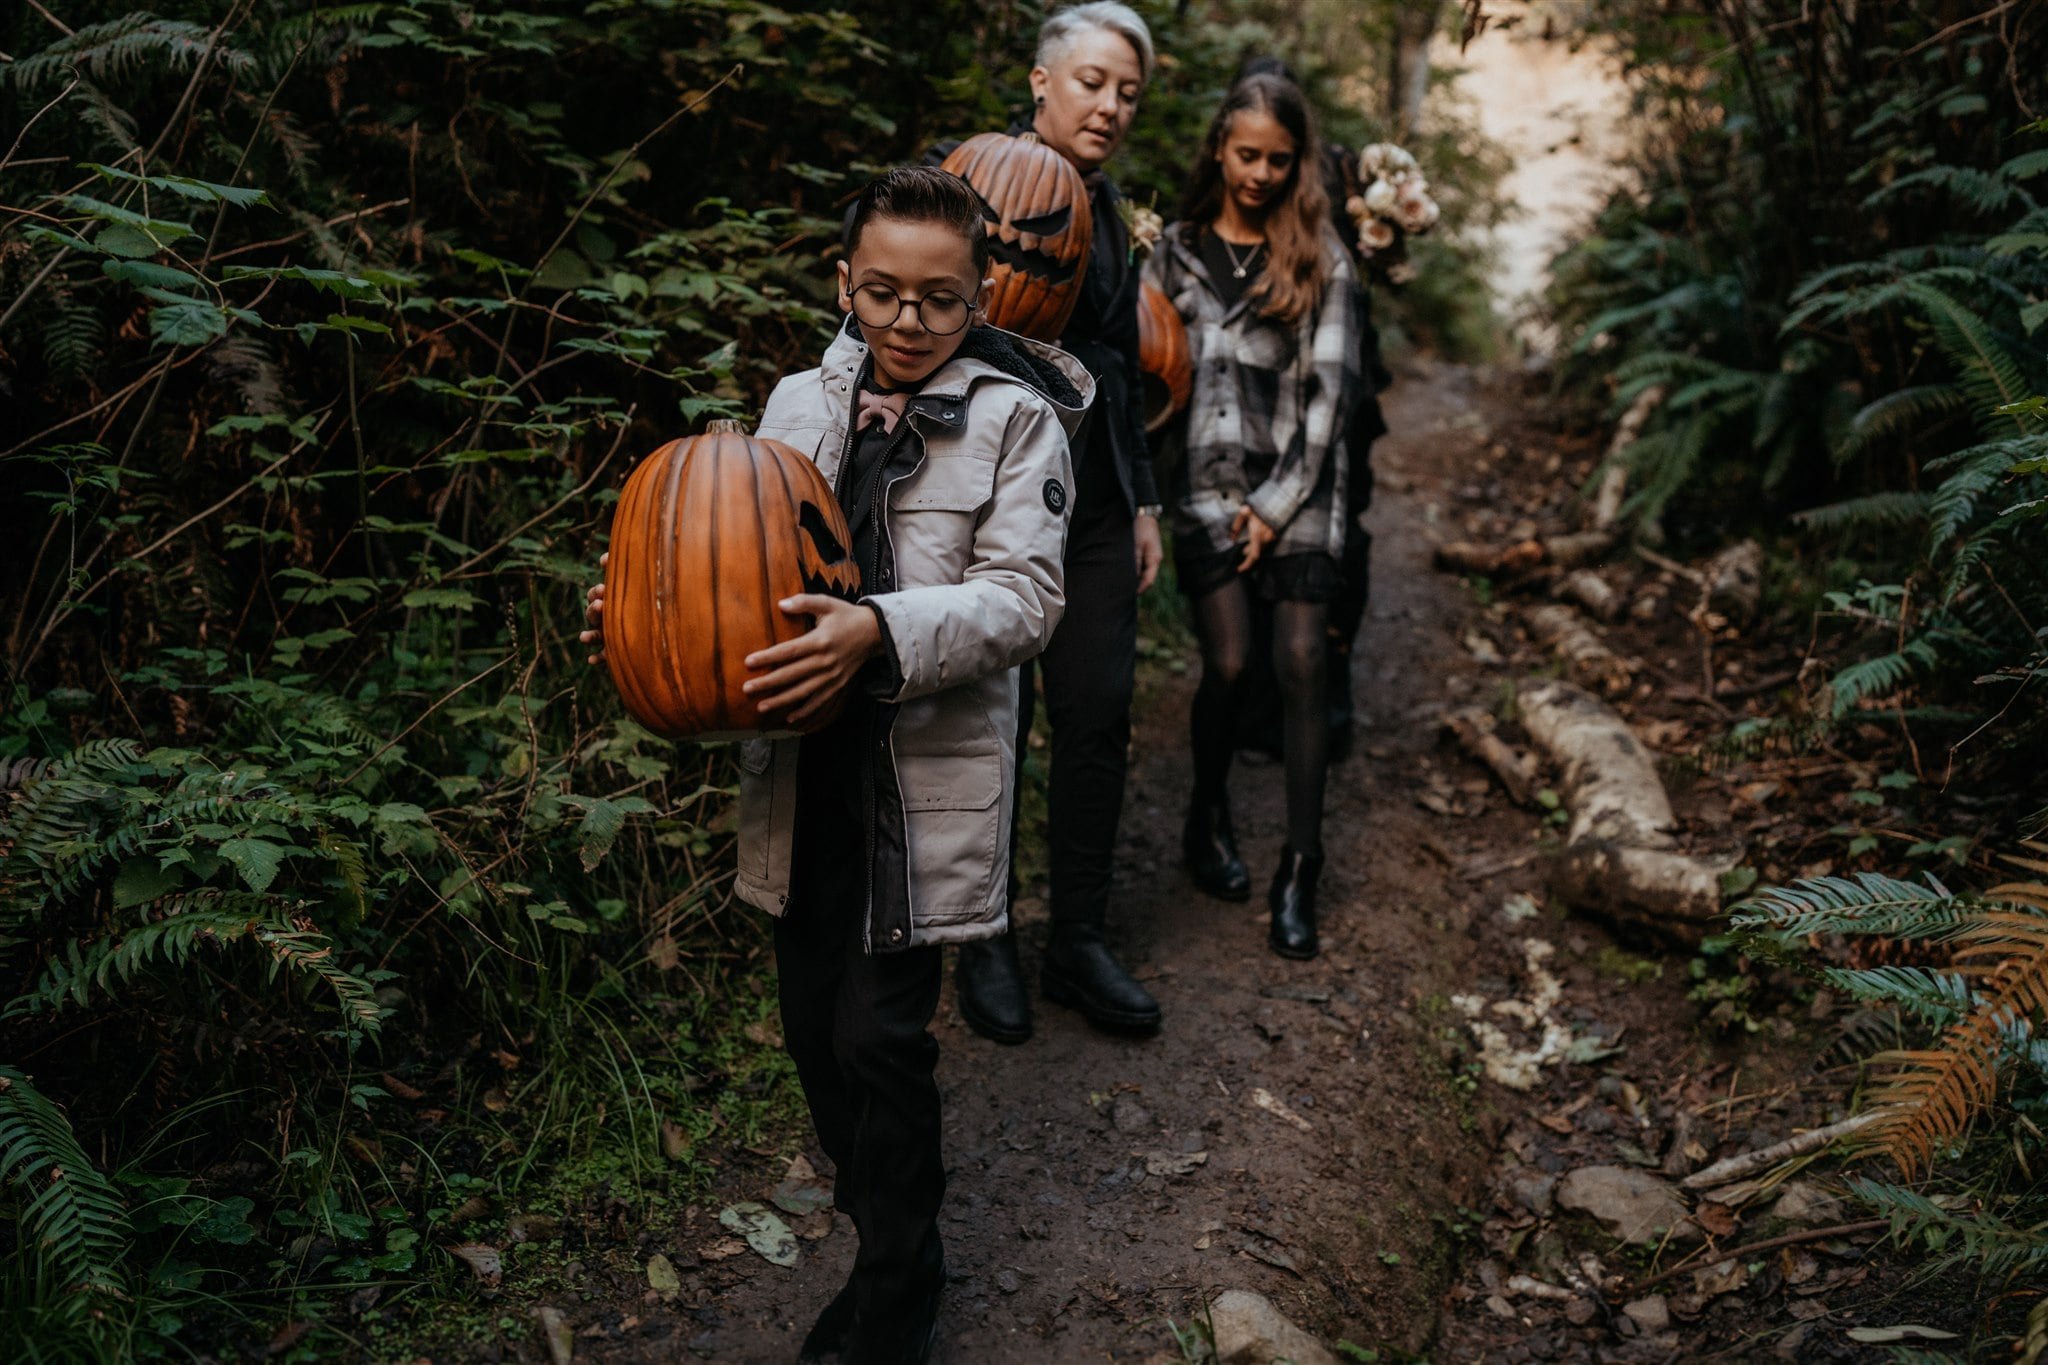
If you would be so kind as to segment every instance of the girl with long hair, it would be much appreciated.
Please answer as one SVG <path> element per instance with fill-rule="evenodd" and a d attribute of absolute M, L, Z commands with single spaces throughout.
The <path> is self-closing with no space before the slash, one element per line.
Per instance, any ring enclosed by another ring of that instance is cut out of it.
<path fill-rule="evenodd" d="M 1190 177 L 1179 217 L 1146 267 L 1186 324 L 1196 374 L 1181 459 L 1171 493 L 1176 565 L 1181 590 L 1190 597 L 1204 665 L 1191 716 L 1195 782 L 1183 841 L 1188 870 L 1203 891 L 1227 900 L 1248 899 L 1252 880 L 1235 846 L 1226 788 L 1253 636 L 1253 598 L 1271 604 L 1273 658 L 1282 712 L 1287 839 L 1269 891 L 1271 947 L 1282 956 L 1308 959 L 1318 951 L 1316 890 L 1323 863 L 1321 823 L 1329 750 L 1325 645 L 1329 604 L 1338 591 L 1347 519 L 1346 420 L 1356 389 L 1360 323 L 1350 261 L 1331 224 L 1314 122 L 1302 92 L 1282 75 L 1261 70 L 1237 82 L 1218 111 Z"/>

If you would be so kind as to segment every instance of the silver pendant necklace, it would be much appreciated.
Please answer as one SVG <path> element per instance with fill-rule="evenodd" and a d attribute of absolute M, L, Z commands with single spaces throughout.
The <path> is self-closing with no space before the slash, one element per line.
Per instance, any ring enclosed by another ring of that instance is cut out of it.
<path fill-rule="evenodd" d="M 1218 239 L 1223 245 L 1232 266 L 1233 279 L 1245 279 L 1250 266 L 1254 263 L 1265 246 L 1263 241 L 1252 244 L 1251 249 L 1244 260 L 1240 261 L 1232 243 L 1221 237 L 1219 232 Z"/>

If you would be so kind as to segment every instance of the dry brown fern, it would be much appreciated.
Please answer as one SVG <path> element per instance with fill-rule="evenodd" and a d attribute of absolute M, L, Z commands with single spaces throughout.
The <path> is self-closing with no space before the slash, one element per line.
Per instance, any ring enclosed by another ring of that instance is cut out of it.
<path fill-rule="evenodd" d="M 1879 1059 L 1900 1064 L 1872 1100 L 1880 1119 L 1865 1133 L 1875 1147 L 1893 1160 L 1908 1177 L 1930 1167 L 1941 1149 L 1961 1139 L 1975 1118 L 1997 1100 L 1999 1061 L 2013 1041 L 2048 1014 L 2048 882 L 2011 882 L 1988 889 L 1983 898 L 2011 909 L 1987 905 L 1974 909 L 1952 935 L 1955 967 L 1971 980 L 1978 1000 L 1969 1014 L 1948 1028 L 1931 1049 L 1883 1054 Z M 2048 872 L 2048 862 L 2016 856 L 2007 860 L 2029 870 Z"/>

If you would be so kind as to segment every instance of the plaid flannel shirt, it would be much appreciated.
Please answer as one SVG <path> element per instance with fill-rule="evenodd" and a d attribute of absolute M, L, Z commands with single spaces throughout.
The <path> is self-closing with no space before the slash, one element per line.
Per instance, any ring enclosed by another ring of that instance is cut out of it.
<path fill-rule="evenodd" d="M 1187 327 L 1195 385 L 1185 420 L 1184 451 L 1170 482 L 1174 534 L 1186 547 L 1202 544 L 1219 553 L 1232 547 L 1231 521 L 1246 503 L 1279 535 L 1267 554 L 1342 553 L 1348 468 L 1343 449 L 1349 409 L 1358 391 L 1359 321 L 1352 263 L 1333 231 L 1325 226 L 1323 247 L 1330 275 L 1321 302 L 1293 326 L 1260 316 L 1245 297 L 1226 309 L 1196 246 L 1198 228 L 1183 222 L 1168 230 L 1146 264 L 1147 277 L 1169 297 Z M 1254 487 L 1248 470 L 1267 471 Z"/>

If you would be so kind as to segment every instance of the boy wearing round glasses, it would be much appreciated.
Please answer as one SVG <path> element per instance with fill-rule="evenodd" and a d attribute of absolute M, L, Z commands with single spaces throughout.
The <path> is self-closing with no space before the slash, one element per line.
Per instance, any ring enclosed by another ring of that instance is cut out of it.
<path fill-rule="evenodd" d="M 945 1187 L 931 1022 L 941 986 L 940 945 L 989 938 L 1006 928 L 1018 699 L 1016 666 L 1042 651 L 1064 609 L 1064 551 L 1072 477 L 1068 438 L 1094 394 L 1088 371 L 1064 353 L 976 322 L 988 257 L 979 196 L 957 176 L 922 166 L 889 172 L 865 189 L 847 222 L 838 301 L 849 316 L 817 369 L 783 379 L 770 399 L 758 433 L 809 454 L 839 495 L 863 579 L 859 603 L 802 595 L 781 605 L 816 622 L 806 635 L 748 657 L 750 694 L 800 726 L 842 692 L 846 703 L 833 723 L 800 739 L 743 744 L 738 895 L 773 914 L 783 1028 L 822 1146 L 835 1165 L 835 1198 L 861 1239 L 852 1276 L 806 1337 L 803 1359 L 836 1352 L 854 1365 L 922 1361 L 930 1353 L 944 1273 L 936 1218 Z"/>

